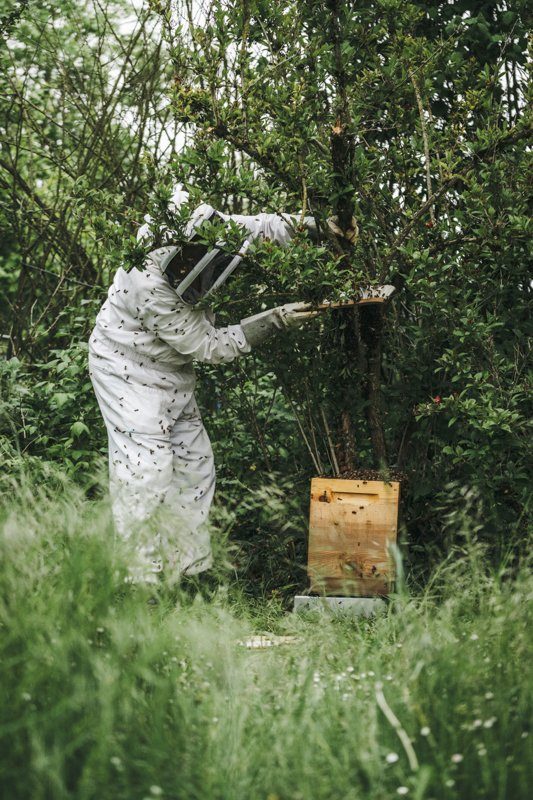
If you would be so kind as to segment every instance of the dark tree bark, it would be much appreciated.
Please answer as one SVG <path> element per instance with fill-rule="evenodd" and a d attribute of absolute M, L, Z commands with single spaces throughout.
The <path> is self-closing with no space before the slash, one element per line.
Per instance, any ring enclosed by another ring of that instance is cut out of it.
<path fill-rule="evenodd" d="M 363 379 L 363 390 L 365 399 L 366 415 L 372 443 L 374 466 L 379 469 L 387 467 L 387 453 L 384 432 L 381 402 L 381 363 L 383 324 L 383 306 L 379 303 L 360 308 L 360 334 L 365 353 L 366 367 Z"/>

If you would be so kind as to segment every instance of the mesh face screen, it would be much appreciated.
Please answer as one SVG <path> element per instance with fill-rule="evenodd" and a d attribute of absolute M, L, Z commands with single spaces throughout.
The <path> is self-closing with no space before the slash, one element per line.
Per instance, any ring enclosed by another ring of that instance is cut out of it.
<path fill-rule="evenodd" d="M 205 245 L 192 243 L 188 243 L 181 248 L 167 266 L 165 272 L 172 287 L 175 288 L 179 285 L 206 253 L 207 249 Z"/>
<path fill-rule="evenodd" d="M 218 280 L 226 268 L 227 268 L 234 257 L 232 254 L 220 253 L 214 260 L 212 263 L 212 274 L 209 289 Z"/>
<path fill-rule="evenodd" d="M 208 261 L 200 274 L 196 277 L 191 285 L 186 288 L 181 296 L 185 302 L 193 304 L 202 299 L 219 279 L 232 261 L 234 256 L 220 251 L 212 260 Z M 174 257 L 166 267 L 165 272 L 171 286 L 176 290 L 204 256 L 209 252 L 206 245 L 195 242 L 194 239 L 182 245 Z M 209 218 L 219 217 L 218 213 L 214 212 Z"/>
<path fill-rule="evenodd" d="M 182 296 L 185 301 L 191 304 L 196 303 L 205 296 L 220 277 L 233 259 L 232 254 L 220 253 L 207 264 L 201 273 L 185 291 Z M 168 265 L 165 271 L 171 286 L 176 289 L 207 252 L 206 246 L 192 243 L 188 243 L 179 251 Z"/>

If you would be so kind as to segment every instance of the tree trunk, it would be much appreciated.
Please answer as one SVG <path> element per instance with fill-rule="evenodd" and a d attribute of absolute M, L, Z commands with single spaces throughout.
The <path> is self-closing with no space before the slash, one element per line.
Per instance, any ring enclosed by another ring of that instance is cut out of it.
<path fill-rule="evenodd" d="M 387 455 L 381 404 L 381 360 L 383 325 L 383 307 L 380 303 L 361 307 L 359 320 L 360 338 L 365 350 L 366 369 L 363 375 L 363 391 L 365 399 L 366 415 L 371 437 L 374 463 L 375 468 L 383 468 L 387 466 Z"/>

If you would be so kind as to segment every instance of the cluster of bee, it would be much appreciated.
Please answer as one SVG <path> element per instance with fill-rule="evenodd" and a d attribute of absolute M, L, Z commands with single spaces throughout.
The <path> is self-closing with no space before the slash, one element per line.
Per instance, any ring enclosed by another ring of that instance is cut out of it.
<path fill-rule="evenodd" d="M 335 477 L 342 479 L 368 481 L 401 482 L 404 486 L 407 481 L 407 477 L 406 473 L 400 470 L 392 468 L 388 470 L 380 470 L 365 468 L 344 471 Z"/>

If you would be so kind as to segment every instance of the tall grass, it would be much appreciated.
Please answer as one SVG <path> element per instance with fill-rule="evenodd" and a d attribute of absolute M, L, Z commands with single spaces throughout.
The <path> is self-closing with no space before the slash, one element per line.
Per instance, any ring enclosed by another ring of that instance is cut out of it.
<path fill-rule="evenodd" d="M 293 616 L 272 605 L 252 608 L 231 586 L 222 585 L 210 602 L 161 587 L 158 605 L 148 604 L 150 590 L 125 584 L 125 555 L 113 539 L 108 507 L 101 501 L 88 502 L 71 487 L 51 497 L 21 487 L 2 512 L 0 608 L 1 689 L 0 758 L 2 796 L 10 799 L 81 798 L 124 800 L 160 797 L 193 800 L 380 800 L 402 796 L 417 798 L 530 798 L 531 781 L 531 699 L 528 669 L 531 662 L 530 614 L 533 583 L 525 568 L 489 570 L 474 540 L 452 554 L 421 593 L 411 597 L 406 589 L 393 599 L 384 615 L 370 622 Z M 295 635 L 297 642 L 264 651 L 248 650 L 239 642 L 263 629 Z"/>

